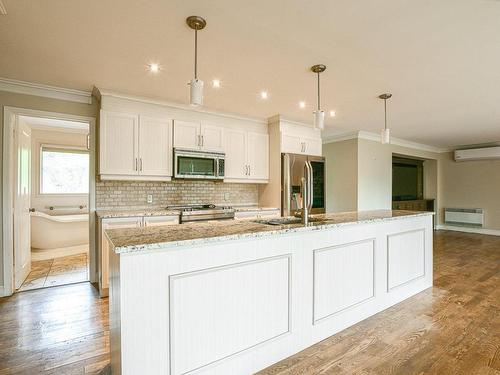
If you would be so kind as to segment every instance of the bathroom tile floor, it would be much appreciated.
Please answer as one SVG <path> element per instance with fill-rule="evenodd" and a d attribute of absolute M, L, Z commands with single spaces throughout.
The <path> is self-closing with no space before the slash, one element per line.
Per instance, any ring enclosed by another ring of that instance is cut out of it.
<path fill-rule="evenodd" d="M 32 269 L 26 280 L 18 291 L 23 291 L 54 286 L 64 285 L 69 284 L 87 281 L 89 280 L 88 269 L 88 255 L 84 253 L 64 257 L 60 257 L 52 259 L 36 261 L 32 261 Z"/>

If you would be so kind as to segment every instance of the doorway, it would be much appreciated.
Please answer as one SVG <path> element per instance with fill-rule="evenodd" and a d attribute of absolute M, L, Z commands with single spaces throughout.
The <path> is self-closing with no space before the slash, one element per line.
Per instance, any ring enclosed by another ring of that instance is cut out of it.
<path fill-rule="evenodd" d="M 20 109 L 6 109 L 4 124 L 8 125 L 4 131 L 4 156 L 6 156 L 6 144 L 10 152 L 8 160 L 4 160 L 4 187 L 9 187 L 4 194 L 12 204 L 5 207 L 12 207 L 9 213 L 4 212 L 4 295 L 30 290 L 90 281 L 94 281 L 95 250 L 92 239 L 95 232 L 93 216 L 95 204 L 95 156 L 93 136 L 95 120 L 88 118 Z M 12 236 L 5 235 L 11 229 Z"/>

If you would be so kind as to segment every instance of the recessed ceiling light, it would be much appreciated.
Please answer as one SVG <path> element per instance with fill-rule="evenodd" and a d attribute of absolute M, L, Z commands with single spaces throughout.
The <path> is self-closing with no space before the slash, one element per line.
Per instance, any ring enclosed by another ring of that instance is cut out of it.
<path fill-rule="evenodd" d="M 335 117 L 336 116 L 336 112 L 333 110 L 331 110 L 330 113 L 330 117 Z"/>
<path fill-rule="evenodd" d="M 148 70 L 153 73 L 158 73 L 160 69 L 160 67 L 158 63 L 150 63 L 148 66 Z"/>
<path fill-rule="evenodd" d="M 212 87 L 217 89 L 218 88 L 222 87 L 221 86 L 221 83 L 219 79 L 213 79 L 212 82 Z"/>
<path fill-rule="evenodd" d="M 305 101 L 300 101 L 299 103 L 299 107 L 302 109 L 306 107 L 306 105 Z"/>
<path fill-rule="evenodd" d="M 261 99 L 268 99 L 269 95 L 267 91 L 262 91 L 260 94 Z"/>

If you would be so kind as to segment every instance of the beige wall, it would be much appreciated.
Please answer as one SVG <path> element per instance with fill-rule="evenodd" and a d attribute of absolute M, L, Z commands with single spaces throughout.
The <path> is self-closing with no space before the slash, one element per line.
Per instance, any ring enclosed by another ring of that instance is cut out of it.
<path fill-rule="evenodd" d="M 485 211 L 485 229 L 500 230 L 500 160 L 482 161 L 455 162 L 453 159 L 453 153 L 446 153 L 441 156 L 441 178 L 442 182 L 441 197 L 441 208 L 483 208 Z"/>
<path fill-rule="evenodd" d="M 98 107 L 96 103 L 90 104 L 76 103 L 60 100 L 13 93 L 0 91 L 0 122 L 2 131 L 0 133 L 0 152 L 3 156 L 3 132 L 4 126 L 3 122 L 4 116 L 4 107 L 6 106 L 33 109 L 37 110 L 62 113 L 83 116 L 95 117 L 98 111 Z M 3 284 L 3 217 L 0 217 L 0 244 L 1 248 L 0 257 L 0 284 Z M 3 187 L 0 183 L 0 204 L 3 213 Z M 3 166 L 0 162 L 0 173 L 3 177 Z"/>
<path fill-rule="evenodd" d="M 332 143 L 323 144 L 323 155 L 326 161 L 326 175 L 327 179 L 326 183 L 327 193 L 326 212 L 340 212 L 357 210 L 358 198 L 358 139 L 353 139 L 344 141 Z"/>

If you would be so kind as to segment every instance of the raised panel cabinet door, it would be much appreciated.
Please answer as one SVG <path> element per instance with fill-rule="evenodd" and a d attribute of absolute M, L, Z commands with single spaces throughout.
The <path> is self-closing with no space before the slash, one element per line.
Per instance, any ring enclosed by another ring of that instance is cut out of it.
<path fill-rule="evenodd" d="M 174 135 L 173 145 L 175 148 L 194 149 L 196 150 L 200 148 L 201 143 L 200 138 L 200 123 L 196 122 L 191 122 L 176 120 L 174 120 L 174 127 L 173 131 Z"/>
<path fill-rule="evenodd" d="M 311 138 L 303 138 L 302 141 L 305 147 L 304 148 L 304 153 L 308 155 L 318 156 L 322 156 L 322 141 L 321 139 Z"/>
<path fill-rule="evenodd" d="M 207 124 L 202 124 L 200 133 L 201 137 L 201 148 L 207 151 L 211 151 L 224 152 L 224 128 L 218 126 Z"/>
<path fill-rule="evenodd" d="M 111 112 L 101 111 L 100 124 L 100 174 L 119 175 L 138 175 L 138 115 Z"/>
<path fill-rule="evenodd" d="M 141 116 L 139 130 L 139 174 L 149 176 L 172 176 L 172 121 L 169 119 L 156 119 Z"/>
<path fill-rule="evenodd" d="M 286 134 L 282 134 L 282 137 L 281 152 L 286 153 L 291 153 L 298 154 L 303 153 L 303 144 L 301 138 L 298 136 Z"/>
<path fill-rule="evenodd" d="M 269 136 L 265 134 L 254 133 L 248 132 L 248 140 L 247 157 L 249 168 L 249 179 L 268 180 L 269 178 Z"/>
<path fill-rule="evenodd" d="M 127 228 L 136 228 L 141 226 L 143 219 L 142 217 L 127 217 L 125 218 L 109 218 L 102 219 L 101 230 L 101 244 L 100 259 L 99 263 L 100 265 L 100 288 L 101 294 L 103 290 L 110 288 L 109 287 L 109 246 L 107 238 L 104 232 L 106 230 L 112 229 Z"/>
<path fill-rule="evenodd" d="M 247 132 L 235 130 L 227 130 L 225 137 L 225 179 L 244 179 L 248 178 L 247 153 Z"/>

